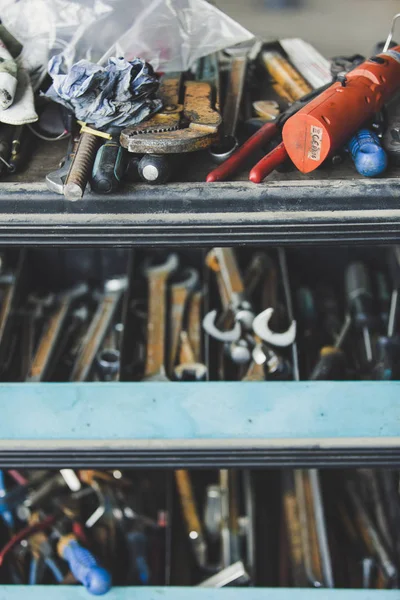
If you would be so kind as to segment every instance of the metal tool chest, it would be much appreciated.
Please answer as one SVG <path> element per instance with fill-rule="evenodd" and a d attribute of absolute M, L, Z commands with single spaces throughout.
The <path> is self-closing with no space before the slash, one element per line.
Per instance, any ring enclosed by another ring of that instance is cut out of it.
<path fill-rule="evenodd" d="M 0 463 L 2 467 L 58 468 L 63 466 L 76 467 L 245 467 L 400 466 L 400 382 L 288 382 L 282 383 L 173 383 L 1 384 Z M 342 244 L 391 244 L 400 242 L 399 182 L 394 171 L 381 180 L 354 179 L 354 172 L 344 165 L 329 174 L 321 169 L 310 178 L 286 172 L 259 186 L 243 181 L 209 185 L 202 183 L 208 165 L 199 161 L 194 170 L 181 174 L 184 182 L 155 187 L 137 185 L 114 197 L 86 196 L 83 202 L 67 203 L 45 188 L 44 176 L 64 153 L 63 144 L 43 147 L 34 155 L 29 171 L 0 186 L 0 246 L 173 246 Z M 179 588 L 113 589 L 108 598 L 150 600 L 161 597 L 201 599 L 222 596 L 227 600 L 238 600 L 243 597 L 277 599 L 339 598 L 343 600 L 399 598 L 399 591 L 352 591 L 301 589 L 225 589 L 216 591 Z M 52 597 L 58 599 L 88 597 L 83 588 L 2 586 L 0 599 Z"/>

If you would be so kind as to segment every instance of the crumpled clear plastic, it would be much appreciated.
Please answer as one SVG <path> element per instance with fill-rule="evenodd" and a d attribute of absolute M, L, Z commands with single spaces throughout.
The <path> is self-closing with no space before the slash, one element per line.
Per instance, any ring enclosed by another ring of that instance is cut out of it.
<path fill-rule="evenodd" d="M 86 60 L 79 61 L 66 73 L 61 56 L 57 55 L 50 60 L 49 71 L 54 83 L 46 95 L 53 100 L 62 104 L 73 111 L 77 119 L 86 122 L 98 129 L 106 129 L 110 127 L 125 127 L 139 123 L 158 111 L 162 105 L 162 101 L 154 97 L 160 83 L 151 66 L 140 59 L 135 59 L 129 62 L 122 58 L 110 58 L 105 66 L 96 65 Z"/>
<path fill-rule="evenodd" d="M 198 58 L 251 39 L 253 35 L 235 21 L 205 0 L 0 0 L 0 15 L 5 26 L 24 44 L 23 61 L 25 68 L 35 73 L 37 82 L 45 74 L 49 58 L 61 52 L 68 69 L 82 58 L 104 65 L 110 56 L 123 57 L 129 60 L 137 56 L 147 61 L 158 71 L 183 71 L 191 68 Z"/>

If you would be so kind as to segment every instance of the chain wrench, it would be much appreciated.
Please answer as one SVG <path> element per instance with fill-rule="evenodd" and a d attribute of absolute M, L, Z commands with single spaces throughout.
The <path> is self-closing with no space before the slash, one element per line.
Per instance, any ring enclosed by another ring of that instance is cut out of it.
<path fill-rule="evenodd" d="M 154 265 L 149 259 L 144 266 L 144 274 L 148 281 L 148 306 L 147 329 L 147 352 L 144 377 L 145 381 L 169 381 L 166 375 L 165 364 L 166 295 L 168 278 L 177 270 L 179 263 L 178 255 L 174 253 L 169 255 L 164 263 L 160 265 Z"/>
<path fill-rule="evenodd" d="M 84 295 L 88 292 L 88 286 L 83 283 L 59 295 L 59 305 L 56 310 L 47 323 L 32 361 L 26 381 L 29 382 L 39 382 L 45 379 L 49 366 L 54 355 L 54 351 L 62 333 L 64 325 L 72 304 L 74 300 Z"/>
<path fill-rule="evenodd" d="M 80 349 L 71 374 L 70 381 L 86 381 L 93 367 L 97 355 L 109 328 L 121 298 L 128 286 L 128 281 L 127 277 L 121 277 L 106 281 L 104 287 L 104 293 L 86 334 L 82 341 Z"/>

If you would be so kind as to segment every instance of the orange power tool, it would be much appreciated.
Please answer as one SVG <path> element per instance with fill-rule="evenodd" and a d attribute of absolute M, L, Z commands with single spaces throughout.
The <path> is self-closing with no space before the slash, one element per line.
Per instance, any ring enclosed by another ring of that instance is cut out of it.
<path fill-rule="evenodd" d="M 287 152 L 292 161 L 301 172 L 306 173 L 313 171 L 326 159 L 328 155 L 346 143 L 352 135 L 388 101 L 400 87 L 400 45 L 392 49 L 371 58 L 348 73 L 287 120 L 282 131 L 283 142 Z"/>

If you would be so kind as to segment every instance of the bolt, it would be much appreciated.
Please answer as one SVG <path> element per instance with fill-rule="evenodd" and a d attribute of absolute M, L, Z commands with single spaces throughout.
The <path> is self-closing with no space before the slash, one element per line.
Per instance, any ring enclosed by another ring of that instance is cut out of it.
<path fill-rule="evenodd" d="M 71 167 L 66 179 L 64 187 L 64 195 L 67 200 L 74 201 L 78 200 L 82 198 L 93 167 L 99 145 L 99 137 L 90 133 L 85 132 L 81 134 L 77 150 L 72 162 Z"/>

